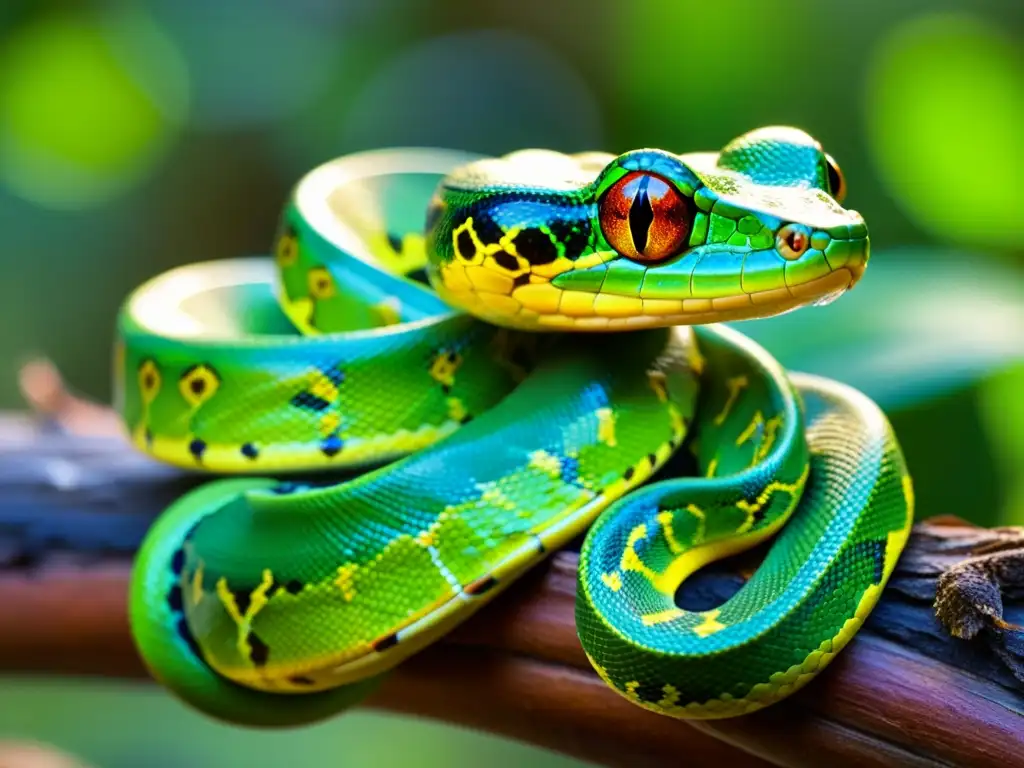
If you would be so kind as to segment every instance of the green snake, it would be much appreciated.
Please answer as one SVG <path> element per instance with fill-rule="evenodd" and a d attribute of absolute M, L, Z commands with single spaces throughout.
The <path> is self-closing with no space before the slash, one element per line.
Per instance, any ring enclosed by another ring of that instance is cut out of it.
<path fill-rule="evenodd" d="M 727 717 L 751 712 L 786 697 L 816 676 L 855 634 L 877 601 L 906 542 L 913 519 L 912 483 L 887 417 L 866 396 L 832 380 L 784 371 L 770 354 L 728 324 L 831 301 L 856 284 L 868 264 L 869 238 L 862 216 L 842 207 L 844 177 L 816 140 L 794 127 L 767 127 L 742 135 L 717 152 L 677 154 L 655 149 L 570 155 L 532 149 L 497 158 L 440 150 L 398 149 L 353 154 L 319 166 L 298 181 L 281 216 L 273 256 L 187 265 L 154 278 L 129 296 L 120 313 L 116 351 L 117 403 L 135 446 L 160 460 L 199 471 L 241 475 L 212 481 L 179 499 L 154 522 L 136 559 L 131 585 L 129 618 L 138 650 L 154 677 L 189 704 L 215 718 L 257 726 L 306 724 L 360 702 L 391 669 L 459 624 L 550 553 L 581 537 L 576 618 L 579 640 L 598 675 L 615 691 L 641 707 L 679 718 Z M 763 563 L 732 598 L 712 610 L 685 610 L 675 598 L 682 583 L 702 566 L 774 538 Z M 264 476 L 303 471 L 291 480 Z"/>

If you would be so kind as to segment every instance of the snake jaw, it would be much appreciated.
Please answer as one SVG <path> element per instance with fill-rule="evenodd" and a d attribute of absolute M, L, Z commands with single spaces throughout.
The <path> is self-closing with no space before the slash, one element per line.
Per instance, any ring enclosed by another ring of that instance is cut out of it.
<path fill-rule="evenodd" d="M 494 325 L 533 331 L 610 331 L 706 324 L 756 319 L 787 313 L 804 306 L 820 306 L 833 301 L 857 283 L 866 269 L 866 249 L 842 253 L 833 266 L 824 251 L 813 251 L 795 261 L 785 261 L 774 248 L 754 251 L 713 245 L 694 249 L 672 263 L 645 268 L 622 258 L 583 269 L 563 272 L 553 277 L 530 275 L 529 280 L 512 287 L 506 295 L 465 286 L 463 290 L 452 290 L 453 281 L 445 281 L 442 271 L 436 283 L 438 294 L 450 304 L 461 307 Z"/>

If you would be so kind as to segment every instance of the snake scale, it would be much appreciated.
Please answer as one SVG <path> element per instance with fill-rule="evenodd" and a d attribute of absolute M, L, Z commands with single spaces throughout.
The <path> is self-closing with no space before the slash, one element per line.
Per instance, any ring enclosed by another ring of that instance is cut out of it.
<path fill-rule="evenodd" d="M 862 216 L 842 207 L 844 177 L 816 140 L 797 128 L 774 126 L 747 132 L 716 152 L 677 154 L 651 148 L 612 155 L 525 150 L 497 158 L 443 150 L 397 149 L 350 154 L 314 169 L 297 183 L 281 216 L 273 256 L 191 264 L 155 277 L 128 296 L 120 314 L 115 355 L 118 406 L 136 447 L 163 461 L 199 471 L 238 476 L 213 480 L 175 502 L 153 524 L 133 565 L 130 622 L 139 651 L 154 677 L 192 706 L 216 718 L 256 726 L 299 725 L 327 717 L 361 701 L 392 668 L 463 621 L 551 552 L 582 538 L 576 616 L 579 639 L 594 668 L 611 688 L 641 707 L 679 718 L 734 717 L 779 701 L 815 677 L 853 636 L 875 604 L 907 540 L 913 517 L 912 484 L 889 421 L 869 398 L 835 381 L 785 371 L 771 355 L 729 324 L 832 301 L 857 283 L 869 262 L 869 238 Z M 771 539 L 763 564 L 732 598 L 712 610 L 685 610 L 676 600 L 682 582 L 706 564 Z"/>

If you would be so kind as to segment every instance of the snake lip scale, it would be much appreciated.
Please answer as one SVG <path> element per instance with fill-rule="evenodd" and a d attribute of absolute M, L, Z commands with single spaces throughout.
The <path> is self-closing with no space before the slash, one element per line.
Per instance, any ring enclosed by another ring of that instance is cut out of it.
<path fill-rule="evenodd" d="M 578 637 L 597 674 L 617 693 L 639 706 L 674 718 L 732 718 L 768 706 L 807 684 L 848 644 L 874 606 L 906 542 L 913 516 L 913 487 L 898 443 L 884 414 L 867 397 L 838 382 L 788 371 L 731 323 L 829 303 L 857 285 L 869 263 L 868 228 L 859 214 L 842 206 L 846 185 L 838 166 L 814 138 L 795 128 L 774 126 L 747 132 L 716 152 L 629 151 L 620 155 L 523 150 L 497 158 L 444 149 L 386 149 L 340 157 L 307 173 L 283 205 L 272 255 L 187 265 L 154 277 L 127 297 L 119 316 L 114 353 L 116 404 L 136 447 L 159 460 L 221 477 L 178 499 L 153 523 L 136 558 L 130 590 L 130 621 L 137 648 L 154 677 L 189 705 L 216 719 L 260 727 L 302 725 L 356 706 L 397 665 L 451 630 L 552 552 L 583 534 L 576 611 Z M 685 611 L 675 602 L 678 588 L 701 566 L 772 539 L 764 563 L 734 597 L 709 611 Z M 692 455 L 693 473 L 651 478 L 682 451 Z"/>

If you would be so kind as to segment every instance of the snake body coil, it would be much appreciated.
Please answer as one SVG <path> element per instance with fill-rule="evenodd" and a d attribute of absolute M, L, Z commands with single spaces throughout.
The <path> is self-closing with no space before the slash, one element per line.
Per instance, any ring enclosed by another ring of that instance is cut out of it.
<path fill-rule="evenodd" d="M 577 623 L 580 640 L 599 675 L 616 691 L 643 707 L 677 717 L 723 717 L 750 712 L 784 697 L 814 677 L 849 640 L 877 601 L 907 538 L 913 515 L 911 482 L 884 414 L 866 397 L 834 381 L 786 373 L 766 351 L 721 322 L 763 317 L 834 299 L 857 282 L 868 263 L 867 228 L 858 214 L 841 207 L 842 176 L 817 142 L 794 128 L 766 128 L 743 135 L 718 153 L 675 155 L 658 150 L 568 156 L 534 149 L 497 159 L 433 150 L 394 150 L 353 155 L 316 168 L 297 185 L 282 218 L 274 257 L 191 265 L 157 277 L 132 294 L 121 313 L 117 357 L 120 408 L 136 446 L 165 462 L 244 477 L 214 481 L 179 500 L 158 519 L 144 541 L 133 574 L 130 615 L 137 646 L 155 677 L 195 707 L 217 718 L 257 725 L 299 724 L 321 719 L 360 701 L 387 671 L 461 622 L 537 562 L 586 531 L 580 562 Z M 708 563 L 774 537 L 764 564 L 733 598 L 711 610 L 687 611 L 676 604 L 683 580 Z M 692 475 L 645 482 L 681 451 L 694 455 Z M 255 474 L 355 469 L 362 473 L 305 475 L 300 482 L 263 479 Z"/>

